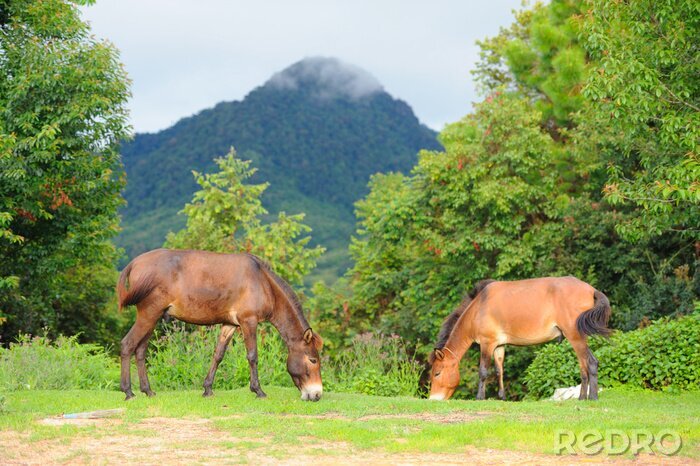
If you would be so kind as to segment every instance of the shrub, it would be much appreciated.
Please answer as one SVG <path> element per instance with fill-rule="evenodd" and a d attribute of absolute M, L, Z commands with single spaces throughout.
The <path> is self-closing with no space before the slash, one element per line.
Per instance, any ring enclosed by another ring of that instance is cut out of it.
<path fill-rule="evenodd" d="M 219 334 L 219 327 L 190 326 L 178 322 L 173 324 L 161 326 L 152 339 L 147 360 L 148 372 L 152 387 L 156 390 L 200 389 L 210 366 Z M 277 332 L 266 325 L 259 328 L 258 337 L 258 371 L 261 385 L 293 386 L 286 368 L 287 349 Z M 232 389 L 249 385 L 249 364 L 247 360 L 245 347 L 240 332 L 236 332 L 223 360 L 219 365 L 213 385 L 213 389 Z"/>
<path fill-rule="evenodd" d="M 618 332 L 607 340 L 602 338 L 592 338 L 589 345 L 600 362 L 599 373 L 599 385 L 609 387 L 624 384 L 631 387 L 659 390 L 700 390 L 700 313 L 696 313 L 677 319 L 663 318 L 642 329 L 626 333 Z M 540 350 L 532 364 L 528 367 L 525 377 L 530 398 L 539 398 L 551 396 L 555 388 L 580 384 L 580 373 L 576 357 L 570 345 L 566 342 L 560 345 L 550 344 Z"/>
<path fill-rule="evenodd" d="M 77 336 L 57 338 L 54 342 L 45 337 L 31 337 L 27 335 L 20 335 L 17 343 L 11 344 L 9 348 L 0 348 L 0 389 L 8 390 L 31 389 L 113 389 L 118 387 L 119 375 L 119 368 L 114 361 L 101 346 L 93 344 L 78 344 Z"/>
<path fill-rule="evenodd" d="M 375 335 L 369 332 L 355 337 L 347 350 L 340 352 L 333 358 L 328 360 L 324 369 L 324 385 L 329 391 L 352 392 L 372 395 L 387 396 L 415 396 L 419 390 L 419 380 L 423 368 L 418 362 L 408 356 L 402 341 L 398 336 Z"/>
<path fill-rule="evenodd" d="M 692 268 L 686 264 L 672 269 L 670 261 L 664 261 L 652 268 L 653 274 L 642 275 L 638 270 L 635 274 L 629 274 L 630 282 L 622 281 L 613 296 L 609 295 L 611 301 L 618 304 L 612 316 L 612 326 L 625 331 L 632 330 L 646 322 L 668 316 L 676 317 L 693 313 L 694 303 L 700 295 L 700 261 L 696 261 Z M 619 288 L 625 289 L 623 293 Z"/>

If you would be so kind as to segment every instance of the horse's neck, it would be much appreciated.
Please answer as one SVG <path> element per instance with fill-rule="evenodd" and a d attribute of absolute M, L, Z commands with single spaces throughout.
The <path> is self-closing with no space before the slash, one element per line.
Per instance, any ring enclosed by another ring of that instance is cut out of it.
<path fill-rule="evenodd" d="M 467 351 L 476 337 L 474 333 L 474 322 L 475 309 L 471 309 L 478 303 L 473 303 L 475 304 L 467 308 L 456 324 L 444 346 L 448 348 L 460 361 Z"/>
<path fill-rule="evenodd" d="M 307 326 L 304 326 L 304 324 L 301 320 L 296 309 L 289 303 L 285 300 L 280 300 L 285 302 L 276 305 L 276 310 L 270 319 L 270 321 L 277 329 L 288 347 L 291 342 L 302 339 Z"/>

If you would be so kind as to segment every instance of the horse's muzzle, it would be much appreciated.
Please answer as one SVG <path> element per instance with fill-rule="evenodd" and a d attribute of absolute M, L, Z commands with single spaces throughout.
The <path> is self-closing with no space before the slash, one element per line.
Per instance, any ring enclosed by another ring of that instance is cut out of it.
<path fill-rule="evenodd" d="M 306 386 L 301 389 L 301 399 L 305 401 L 318 401 L 321 397 L 323 389 L 321 385 L 314 384 Z"/>

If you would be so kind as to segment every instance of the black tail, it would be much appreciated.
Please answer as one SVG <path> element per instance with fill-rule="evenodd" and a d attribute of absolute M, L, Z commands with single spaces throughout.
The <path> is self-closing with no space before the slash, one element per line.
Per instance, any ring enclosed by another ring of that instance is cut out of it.
<path fill-rule="evenodd" d="M 138 304 L 143 300 L 156 288 L 157 284 L 154 279 L 153 275 L 149 275 L 135 283 L 130 283 L 129 277 L 132 267 L 133 261 L 124 269 L 120 275 L 117 287 L 119 309 L 120 311 L 125 307 Z"/>
<path fill-rule="evenodd" d="M 610 304 L 608 298 L 601 292 L 596 290 L 594 293 L 594 306 L 588 310 L 579 315 L 576 321 L 577 330 L 582 335 L 592 335 L 597 334 L 607 336 L 612 332 L 607 326 L 611 312 Z"/>

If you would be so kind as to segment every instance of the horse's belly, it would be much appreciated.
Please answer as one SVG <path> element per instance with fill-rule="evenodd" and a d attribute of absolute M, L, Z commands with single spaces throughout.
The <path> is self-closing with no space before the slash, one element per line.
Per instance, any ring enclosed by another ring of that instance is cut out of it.
<path fill-rule="evenodd" d="M 233 309 L 222 309 L 200 308 L 189 306 L 187 308 L 175 303 L 171 303 L 167 310 L 168 315 L 184 322 L 200 325 L 214 325 L 224 323 L 238 325 L 238 321 L 236 313 Z"/>
<path fill-rule="evenodd" d="M 509 344 L 519 346 L 525 346 L 543 343 L 550 341 L 561 336 L 561 331 L 554 325 L 537 332 L 522 334 L 517 333 L 511 334 L 502 334 L 498 339 L 500 344 Z"/>

